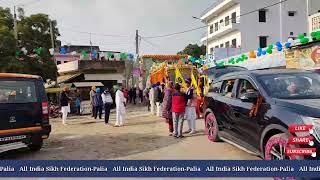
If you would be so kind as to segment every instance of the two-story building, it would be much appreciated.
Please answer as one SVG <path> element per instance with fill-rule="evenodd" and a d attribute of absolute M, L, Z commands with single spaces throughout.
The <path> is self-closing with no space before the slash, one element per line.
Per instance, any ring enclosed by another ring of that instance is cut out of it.
<path fill-rule="evenodd" d="M 263 48 L 270 44 L 274 43 L 278 41 L 284 42 L 289 38 L 294 38 L 301 33 L 308 33 L 309 29 L 308 22 L 308 16 L 317 12 L 320 10 L 320 0 L 217 0 L 201 17 L 202 21 L 207 24 L 208 36 L 201 38 L 202 43 L 206 44 L 208 39 L 208 45 L 207 49 L 209 54 L 213 54 L 214 48 L 229 48 L 227 47 L 241 48 L 241 52 L 247 52 L 259 47 Z"/>

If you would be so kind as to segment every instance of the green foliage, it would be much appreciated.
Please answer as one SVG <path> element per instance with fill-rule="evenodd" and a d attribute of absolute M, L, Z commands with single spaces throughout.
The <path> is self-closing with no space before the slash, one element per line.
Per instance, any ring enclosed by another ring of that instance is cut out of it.
<path fill-rule="evenodd" d="M 14 22 L 13 15 L 11 13 L 9 8 L 4 8 L 0 7 L 0 25 L 4 26 L 8 28 L 10 29 L 8 30 L 13 30 Z"/>
<path fill-rule="evenodd" d="M 19 8 L 18 11 L 19 19 L 17 23 L 18 25 L 18 46 L 13 33 L 13 17 L 9 9 L 4 9 L 0 7 L 0 72 L 19 73 L 41 75 L 44 79 L 50 79 L 55 80 L 57 75 L 57 67 L 48 50 L 51 48 L 50 25 L 50 20 L 47 14 L 36 14 L 25 18 L 23 9 Z M 54 38 L 55 45 L 59 43 L 57 39 L 59 33 L 56 21 L 52 21 Z M 26 55 L 21 52 L 22 47 L 26 48 L 28 54 Z"/>
<path fill-rule="evenodd" d="M 203 46 L 198 46 L 198 44 L 189 44 L 185 49 L 177 53 L 178 54 L 186 54 L 196 58 L 197 59 L 199 59 L 201 55 L 205 55 L 206 53 L 206 46 L 202 45 Z"/>

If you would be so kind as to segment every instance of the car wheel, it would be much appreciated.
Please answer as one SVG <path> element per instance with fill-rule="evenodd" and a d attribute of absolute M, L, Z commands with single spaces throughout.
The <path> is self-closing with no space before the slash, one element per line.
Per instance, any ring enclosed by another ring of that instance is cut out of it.
<path fill-rule="evenodd" d="M 294 160 L 303 159 L 303 157 L 299 156 L 290 156 L 292 157 L 286 156 L 285 152 L 287 147 L 291 147 L 293 148 L 297 146 L 292 145 L 288 145 L 288 135 L 285 133 L 280 133 L 282 134 L 277 134 L 271 137 L 267 142 L 265 146 L 265 160 Z"/>
<path fill-rule="evenodd" d="M 36 137 L 32 137 L 31 142 L 28 146 L 28 148 L 32 151 L 38 151 L 42 148 L 43 144 L 43 139 L 41 137 L 37 136 Z"/>
<path fill-rule="evenodd" d="M 282 134 L 277 134 L 271 137 L 267 142 L 265 146 L 265 160 L 290 160 L 299 159 L 299 157 L 290 157 L 285 155 L 286 146 L 287 148 L 288 146 L 288 135 L 285 133 L 280 133 Z M 274 180 L 296 180 L 296 178 L 294 177 L 274 177 Z"/>
<path fill-rule="evenodd" d="M 209 141 L 215 142 L 219 141 L 218 134 L 218 124 L 216 119 L 213 113 L 210 112 L 210 113 L 206 115 L 205 120 L 205 132 L 207 135 Z"/>

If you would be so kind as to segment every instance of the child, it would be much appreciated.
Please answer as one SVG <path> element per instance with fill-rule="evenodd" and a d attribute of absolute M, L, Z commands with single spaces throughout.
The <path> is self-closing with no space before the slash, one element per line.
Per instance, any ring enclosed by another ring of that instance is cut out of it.
<path fill-rule="evenodd" d="M 81 110 L 80 112 L 81 107 L 80 109 L 81 103 L 79 95 L 76 99 L 76 100 L 75 104 L 76 102 L 77 115 L 81 115 Z"/>

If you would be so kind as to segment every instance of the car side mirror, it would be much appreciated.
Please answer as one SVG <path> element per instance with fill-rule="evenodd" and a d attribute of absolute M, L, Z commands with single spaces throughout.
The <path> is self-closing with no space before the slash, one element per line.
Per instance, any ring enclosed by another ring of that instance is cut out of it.
<path fill-rule="evenodd" d="M 246 93 L 245 93 L 240 96 L 240 100 L 243 102 L 248 102 L 252 103 L 256 102 L 259 96 L 259 93 L 257 92 L 248 92 Z"/>

